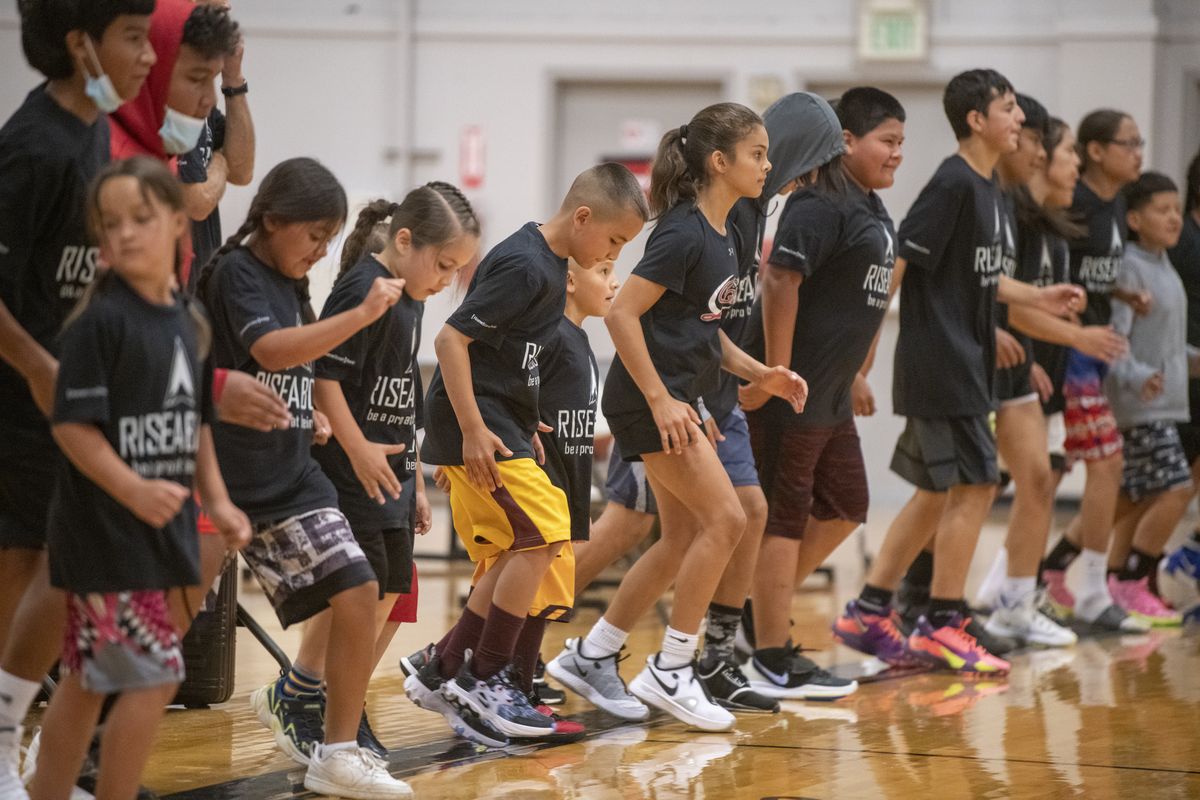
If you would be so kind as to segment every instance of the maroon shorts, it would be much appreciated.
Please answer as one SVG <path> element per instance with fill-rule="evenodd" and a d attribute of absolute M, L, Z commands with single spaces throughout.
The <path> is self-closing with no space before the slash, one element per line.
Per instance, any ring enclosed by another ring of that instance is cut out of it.
<path fill-rule="evenodd" d="M 850 419 L 831 427 L 807 428 L 784 423 L 762 411 L 748 414 L 752 446 L 756 464 L 769 509 L 765 532 L 772 535 L 801 540 L 810 516 L 818 520 L 846 520 L 861 523 L 866 521 L 869 498 L 864 460 L 854 420 Z"/>

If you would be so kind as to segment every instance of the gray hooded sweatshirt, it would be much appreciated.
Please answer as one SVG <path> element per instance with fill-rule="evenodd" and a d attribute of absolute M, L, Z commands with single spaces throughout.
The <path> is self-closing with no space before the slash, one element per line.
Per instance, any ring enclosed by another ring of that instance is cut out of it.
<path fill-rule="evenodd" d="M 1105 391 L 1119 427 L 1123 429 L 1152 422 L 1185 422 L 1189 420 L 1187 329 L 1187 298 L 1181 280 L 1165 254 L 1154 255 L 1134 242 L 1128 242 L 1117 286 L 1134 292 L 1146 290 L 1152 295 L 1152 306 L 1145 316 L 1137 316 L 1129 305 L 1113 298 L 1111 323 L 1116 331 L 1128 337 L 1130 345 L 1129 353 L 1111 366 L 1105 382 Z M 1159 371 L 1164 375 L 1164 390 L 1157 398 L 1147 403 L 1140 396 L 1144 383 Z"/>

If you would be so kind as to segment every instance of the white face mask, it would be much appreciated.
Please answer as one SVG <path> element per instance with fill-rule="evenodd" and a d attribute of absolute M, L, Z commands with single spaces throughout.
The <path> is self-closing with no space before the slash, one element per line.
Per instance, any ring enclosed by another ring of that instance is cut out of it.
<path fill-rule="evenodd" d="M 163 143 L 164 149 L 168 154 L 177 155 L 189 152 L 197 146 L 206 122 L 205 118 L 196 118 L 183 114 L 168 107 L 164 121 L 159 133 Z"/>
<path fill-rule="evenodd" d="M 88 55 L 97 74 L 93 76 L 90 70 L 85 67 L 86 80 L 85 85 L 85 93 L 95 104 L 102 113 L 113 113 L 123 104 L 124 100 L 116 90 L 110 78 L 104 71 L 94 50 L 90 36 L 85 36 L 85 43 Z"/>

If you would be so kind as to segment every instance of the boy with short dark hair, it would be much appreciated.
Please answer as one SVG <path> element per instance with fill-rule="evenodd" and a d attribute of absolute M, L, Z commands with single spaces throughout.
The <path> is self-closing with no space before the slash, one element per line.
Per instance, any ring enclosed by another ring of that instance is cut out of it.
<path fill-rule="evenodd" d="M 22 46 L 28 62 L 48 80 L 32 91 L 0 130 L 0 371 L 0 541 L 0 572 L 11 577 L 0 592 L 0 647 L 12 638 L 19 646 L 9 649 L 0 674 L 0 796 L 24 797 L 16 766 L 22 720 L 40 686 L 40 679 L 60 652 L 66 606 L 51 596 L 45 566 L 47 516 L 59 455 L 46 419 L 52 405 L 57 363 L 57 337 L 65 318 L 92 281 L 99 256 L 86 232 L 85 205 L 87 185 L 109 159 L 109 127 L 106 115 L 137 94 L 155 58 L 147 36 L 153 0 L 94 0 L 85 4 L 63 0 L 23 0 L 19 4 Z M 10 629 L 18 603 L 31 585 L 29 594 L 45 602 L 33 604 L 51 611 Z"/>
<path fill-rule="evenodd" d="M 996 302 L 1027 304 L 1061 315 L 1078 302 L 1080 292 L 1072 286 L 1032 287 L 1002 275 L 1004 202 L 993 173 L 1000 156 L 1016 148 L 1023 118 L 1010 82 L 994 70 L 979 69 L 962 73 L 951 80 L 944 93 L 944 107 L 959 144 L 957 153 L 945 160 L 918 197 L 901 227 L 892 291 L 907 276 L 901 299 L 901 329 L 895 357 L 894 406 L 908 420 L 892 460 L 892 470 L 916 486 L 916 493 L 893 522 L 859 599 L 851 601 L 833 631 L 843 643 L 897 665 L 919 660 L 967 672 L 1004 672 L 1010 665 L 985 650 L 965 630 L 970 621 L 963 598 L 966 575 L 998 478 L 996 449 L 989 418 L 995 407 Z M 897 630 L 891 608 L 892 596 L 906 568 L 927 542 L 930 530 L 936 530 L 936 554 L 929 613 L 921 617 L 907 643 Z"/>
<path fill-rule="evenodd" d="M 554 720 L 535 710 L 507 672 L 529 609 L 553 560 L 571 536 L 571 518 L 566 496 L 537 464 L 539 412 L 539 356 L 559 325 L 565 308 L 568 256 L 586 270 L 617 257 L 623 245 L 639 233 L 649 214 L 643 192 L 631 172 L 617 164 L 602 164 L 578 176 L 558 212 L 545 224 L 530 223 L 495 247 L 481 263 L 464 300 L 434 341 L 439 363 L 425 401 L 427 434 L 422 453 L 425 462 L 442 466 L 449 481 L 454 525 L 473 561 L 496 560 L 476 587 L 462 616 L 421 671 L 406 681 L 406 689 L 416 704 L 444 714 L 457 733 L 484 744 L 501 747 L 509 737 L 542 737 L 554 733 Z"/>

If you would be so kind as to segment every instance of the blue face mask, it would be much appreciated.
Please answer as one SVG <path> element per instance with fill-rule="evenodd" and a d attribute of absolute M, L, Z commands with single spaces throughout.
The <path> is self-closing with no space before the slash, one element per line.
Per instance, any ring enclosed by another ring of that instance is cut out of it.
<path fill-rule="evenodd" d="M 103 70 L 92 44 L 90 37 L 85 37 L 85 43 L 89 57 L 97 75 L 93 76 L 90 70 L 86 69 L 85 93 L 95 104 L 100 111 L 107 114 L 115 112 L 123 103 L 123 99 L 116 90 L 110 78 Z"/>
<path fill-rule="evenodd" d="M 168 154 L 177 155 L 189 152 L 197 146 L 206 122 L 205 118 L 194 118 L 176 111 L 168 106 L 163 124 L 159 131 L 163 144 L 164 149 Z"/>

